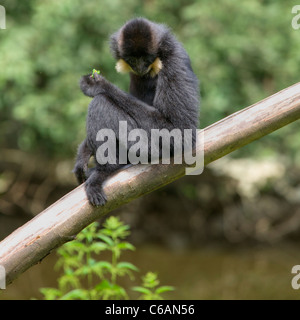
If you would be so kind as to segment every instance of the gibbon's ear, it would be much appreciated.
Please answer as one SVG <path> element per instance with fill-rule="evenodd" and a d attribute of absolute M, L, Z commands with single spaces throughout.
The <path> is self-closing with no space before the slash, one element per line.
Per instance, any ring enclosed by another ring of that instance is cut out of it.
<path fill-rule="evenodd" d="M 116 68 L 117 72 L 122 73 L 126 73 L 133 72 L 133 71 L 129 64 L 126 63 L 123 59 L 119 59 L 116 65 Z"/>
<path fill-rule="evenodd" d="M 151 77 L 155 77 L 160 71 L 162 69 L 163 65 L 160 59 L 158 58 L 155 59 L 155 60 L 150 66 L 151 71 L 150 72 Z"/>

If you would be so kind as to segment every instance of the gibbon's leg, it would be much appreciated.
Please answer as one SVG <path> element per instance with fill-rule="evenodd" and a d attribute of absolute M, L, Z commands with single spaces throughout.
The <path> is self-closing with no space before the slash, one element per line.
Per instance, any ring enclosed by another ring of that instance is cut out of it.
<path fill-rule="evenodd" d="M 103 205 L 107 202 L 107 198 L 103 190 L 103 183 L 106 179 L 108 177 L 121 168 L 125 166 L 124 165 L 116 164 L 115 165 L 109 164 L 101 165 L 97 164 L 97 166 L 92 170 L 90 175 L 88 179 L 86 180 L 85 184 L 85 188 L 87 195 L 88 198 L 91 203 L 96 206 L 101 206 Z"/>
<path fill-rule="evenodd" d="M 88 172 L 88 163 L 92 153 L 91 149 L 89 148 L 86 140 L 85 140 L 79 145 L 78 149 L 76 161 L 75 166 L 73 171 L 75 174 L 79 184 L 83 183 L 86 180 Z"/>
<path fill-rule="evenodd" d="M 127 121 L 127 127 L 130 131 L 136 124 L 134 120 L 103 94 L 98 94 L 91 102 L 89 107 L 87 119 L 87 136 L 86 140 L 90 150 L 92 150 L 92 154 L 95 158 L 96 164 L 94 168 L 89 170 L 86 174 L 87 179 L 85 183 L 85 189 L 89 200 L 92 204 L 98 206 L 106 204 L 106 196 L 102 187 L 104 180 L 105 180 L 116 171 L 127 165 L 127 154 L 125 149 L 125 164 L 119 164 L 119 134 L 119 121 Z M 108 144 L 109 136 L 106 134 L 112 134 L 113 136 Z M 127 132 L 125 132 L 126 138 L 127 140 Z"/>

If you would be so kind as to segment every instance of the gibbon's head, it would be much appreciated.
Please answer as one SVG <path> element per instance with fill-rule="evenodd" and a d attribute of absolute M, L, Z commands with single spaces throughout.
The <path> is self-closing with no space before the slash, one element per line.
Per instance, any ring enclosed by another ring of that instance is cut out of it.
<path fill-rule="evenodd" d="M 158 54 L 158 45 L 160 38 L 161 29 L 155 24 L 143 18 L 136 18 L 126 23 L 119 31 L 112 35 L 111 40 L 111 46 L 112 52 L 117 60 L 116 69 L 118 72 L 125 73 L 132 72 L 139 76 L 144 76 L 149 75 L 154 78 L 159 73 L 163 66 Z"/>

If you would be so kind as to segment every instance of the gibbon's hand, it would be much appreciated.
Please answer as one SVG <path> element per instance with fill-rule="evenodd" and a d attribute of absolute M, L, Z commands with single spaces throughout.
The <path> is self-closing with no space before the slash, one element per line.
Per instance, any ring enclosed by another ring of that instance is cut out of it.
<path fill-rule="evenodd" d="M 106 84 L 107 82 L 104 77 L 95 72 L 94 74 L 89 74 L 81 77 L 80 82 L 80 87 L 83 93 L 88 96 L 90 97 L 94 97 L 99 94 L 102 94 L 106 92 Z"/>

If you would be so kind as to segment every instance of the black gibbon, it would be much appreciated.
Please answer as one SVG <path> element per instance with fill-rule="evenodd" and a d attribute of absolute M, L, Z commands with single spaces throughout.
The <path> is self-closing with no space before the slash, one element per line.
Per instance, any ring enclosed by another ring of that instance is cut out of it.
<path fill-rule="evenodd" d="M 198 126 L 199 110 L 199 83 L 192 69 L 189 57 L 185 50 L 166 26 L 152 22 L 143 18 L 136 18 L 128 22 L 111 36 L 111 50 L 117 61 L 116 70 L 122 73 L 129 73 L 130 79 L 130 87 L 129 94 L 123 91 L 98 74 L 83 76 L 80 81 L 80 87 L 84 94 L 94 98 L 89 105 L 86 128 L 87 134 L 86 138 L 79 147 L 74 172 L 79 183 L 85 182 L 85 189 L 90 203 L 97 206 L 104 205 L 107 200 L 102 187 L 103 181 L 114 172 L 125 166 L 124 164 L 100 164 L 96 162 L 94 169 L 88 169 L 88 163 L 91 156 L 95 156 L 98 148 L 103 142 L 96 140 L 97 132 L 104 128 L 112 129 L 118 138 L 119 121 L 127 121 L 128 131 L 135 129 L 144 129 L 148 134 L 153 129 L 192 129 L 195 133 Z"/>

